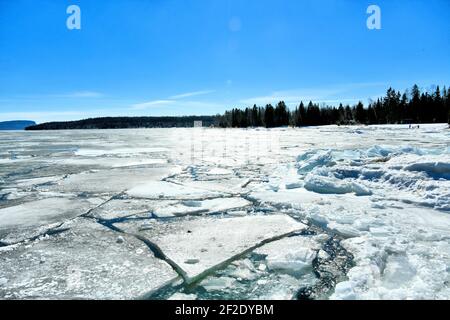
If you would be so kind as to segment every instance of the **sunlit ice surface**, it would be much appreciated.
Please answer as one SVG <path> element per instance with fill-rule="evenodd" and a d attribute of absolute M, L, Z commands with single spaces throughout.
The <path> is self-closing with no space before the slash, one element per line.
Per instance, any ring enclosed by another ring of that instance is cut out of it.
<path fill-rule="evenodd" d="M 265 129 L 217 129 L 213 128 L 12 132 L 0 132 L 0 299 L 376 299 L 450 299 L 450 132 L 447 124 L 434 124 L 411 128 L 402 125 Z"/>

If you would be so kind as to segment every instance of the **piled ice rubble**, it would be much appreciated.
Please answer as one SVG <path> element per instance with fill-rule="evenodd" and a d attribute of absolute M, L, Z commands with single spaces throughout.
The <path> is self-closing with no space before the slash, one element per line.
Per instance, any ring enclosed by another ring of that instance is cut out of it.
<path fill-rule="evenodd" d="M 298 192 L 288 188 L 281 180 L 269 179 L 279 185 L 263 184 L 251 195 L 253 199 L 281 208 L 294 208 L 300 210 L 305 218 L 347 239 L 341 243 L 354 257 L 355 266 L 348 272 L 348 280 L 337 284 L 332 299 L 447 299 L 450 293 L 450 217 L 447 212 L 450 208 L 450 154 L 448 148 L 432 149 L 409 147 L 386 147 L 376 146 L 366 149 L 344 150 L 316 150 L 302 154 L 297 158 Z M 309 196 L 308 191 L 318 194 L 321 197 Z M 297 193 L 298 199 L 293 199 Z"/>
<path fill-rule="evenodd" d="M 450 153 L 448 148 L 439 150 L 410 147 L 389 147 L 375 146 L 368 149 L 356 150 L 319 150 L 305 153 L 297 158 L 298 175 L 304 182 L 304 188 L 310 191 L 323 194 L 342 194 L 353 193 L 360 196 L 375 194 L 383 194 L 388 190 L 394 192 L 400 192 L 400 196 L 404 201 L 415 202 L 438 209 L 445 210 L 450 210 Z"/>

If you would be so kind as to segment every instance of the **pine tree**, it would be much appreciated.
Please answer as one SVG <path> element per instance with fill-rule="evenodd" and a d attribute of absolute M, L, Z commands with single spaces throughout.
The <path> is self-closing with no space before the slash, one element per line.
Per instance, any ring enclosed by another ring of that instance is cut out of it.
<path fill-rule="evenodd" d="M 362 124 L 367 122 L 366 114 L 366 110 L 365 110 L 363 105 L 361 101 L 357 104 L 357 105 L 355 109 L 355 119 L 358 123 Z"/>
<path fill-rule="evenodd" d="M 268 106 L 267 104 L 265 109 L 264 116 L 264 120 L 266 128 L 272 128 L 275 126 L 274 117 L 274 110 L 273 106 L 269 104 Z"/>

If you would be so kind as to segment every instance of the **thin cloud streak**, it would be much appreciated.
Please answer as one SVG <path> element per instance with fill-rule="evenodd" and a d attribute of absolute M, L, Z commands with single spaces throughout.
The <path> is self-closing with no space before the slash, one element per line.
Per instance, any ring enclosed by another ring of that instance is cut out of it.
<path fill-rule="evenodd" d="M 79 92 L 75 92 L 64 94 L 58 94 L 50 95 L 51 97 L 64 98 L 99 98 L 104 96 L 104 94 L 99 92 L 93 91 L 77 91 Z"/>
<path fill-rule="evenodd" d="M 215 90 L 204 90 L 202 91 L 198 91 L 185 93 L 169 97 L 169 99 L 177 100 L 180 99 L 197 96 L 210 94 L 216 92 Z"/>
<path fill-rule="evenodd" d="M 145 102 L 132 105 L 131 108 L 135 110 L 142 110 L 150 108 L 165 106 L 169 105 L 175 102 L 174 100 L 155 100 L 153 101 Z"/>
<path fill-rule="evenodd" d="M 130 109 L 137 110 L 142 110 L 151 108 L 155 108 L 165 106 L 172 105 L 185 98 L 193 97 L 196 96 L 205 95 L 216 92 L 215 90 L 205 90 L 201 91 L 198 91 L 185 93 L 177 95 L 172 96 L 166 99 L 155 100 L 141 103 L 133 104 Z M 184 104 L 191 103 L 187 101 L 188 102 L 184 102 Z"/>

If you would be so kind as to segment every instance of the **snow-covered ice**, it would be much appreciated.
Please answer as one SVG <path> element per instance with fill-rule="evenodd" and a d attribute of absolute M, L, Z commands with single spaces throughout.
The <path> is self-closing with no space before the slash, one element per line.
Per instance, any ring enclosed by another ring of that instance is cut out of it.
<path fill-rule="evenodd" d="M 429 124 L 414 130 L 402 125 L 357 126 L 263 129 L 187 129 L 87 130 L 44 132 L 0 132 L 0 299 L 25 298 L 92 298 L 99 299 L 126 298 L 271 299 L 450 299 L 450 132 L 447 124 Z"/>
<path fill-rule="evenodd" d="M 168 264 L 156 258 L 145 244 L 131 236 L 127 235 L 122 236 L 123 242 L 116 242 L 117 235 L 112 231 L 91 220 L 83 218 L 78 218 L 66 224 L 61 227 L 68 230 L 51 237 L 44 237 L 23 246 L 16 245 L 9 247 L 0 248 L 1 276 L 8 281 L 0 286 L 0 297 L 10 299 L 130 299 L 142 297 L 163 286 L 176 280 L 177 275 Z"/>
<path fill-rule="evenodd" d="M 130 221 L 115 224 L 116 227 L 128 233 L 137 234 L 147 239 L 157 246 L 164 254 L 168 258 L 178 265 L 183 272 L 187 282 L 191 283 L 214 270 L 235 259 L 244 253 L 265 243 L 288 235 L 306 228 L 304 225 L 285 215 L 270 215 L 268 216 L 255 216 L 224 218 L 219 219 L 206 217 L 188 220 L 179 220 L 163 224 L 157 221 L 143 222 Z"/>
<path fill-rule="evenodd" d="M 16 243 L 23 240 L 37 236 L 46 232 L 65 221 L 81 215 L 103 202 L 99 198 L 88 199 L 49 198 L 40 200 L 29 202 L 14 206 L 0 209 L 0 242 L 7 244 Z"/>

